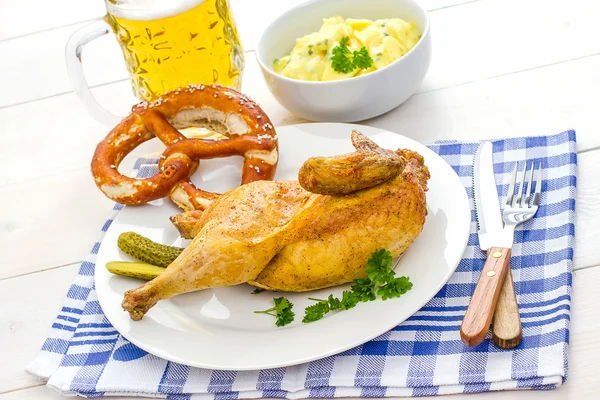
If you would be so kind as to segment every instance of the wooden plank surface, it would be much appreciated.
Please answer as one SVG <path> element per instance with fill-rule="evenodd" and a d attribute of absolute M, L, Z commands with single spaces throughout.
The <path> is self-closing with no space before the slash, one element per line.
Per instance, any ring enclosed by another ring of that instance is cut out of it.
<path fill-rule="evenodd" d="M 0 41 L 58 28 L 67 25 L 71 25 L 103 16 L 106 11 L 102 0 L 87 1 L 77 0 L 63 0 L 58 3 L 51 1 L 27 0 L 0 0 Z M 256 10 L 260 10 L 260 21 L 269 21 L 279 14 L 297 4 L 304 2 L 304 0 L 259 0 L 255 1 L 241 0 L 229 0 L 241 32 L 249 44 L 255 43 L 258 34 L 257 27 L 264 24 L 258 24 L 256 19 L 244 17 L 254 15 Z M 422 0 L 421 2 L 428 10 L 432 10 L 449 7 L 478 0 Z"/>
<path fill-rule="evenodd" d="M 13 304 L 20 301 L 20 306 L 0 314 L 0 354 L 9 356 L 11 363 L 0 363 L 0 392 L 10 392 L 0 396 L 1 400 L 58 399 L 63 398 L 42 387 L 20 390 L 20 388 L 40 383 L 36 379 L 26 375 L 23 369 L 30 361 L 39 347 L 43 343 L 47 329 L 59 309 L 60 299 L 76 270 L 73 265 L 61 269 L 0 281 L 0 304 Z M 600 266 L 575 272 L 573 280 L 571 320 L 569 359 L 569 379 L 566 385 L 552 391 L 510 392 L 451 396 L 450 399 L 462 399 L 469 400 L 506 398 L 516 396 L 531 399 L 555 400 L 567 398 L 580 399 L 592 399 L 600 390 L 600 381 L 595 378 L 600 367 L 600 343 L 597 339 L 597 335 L 600 330 L 600 320 L 597 316 L 597 305 L 600 301 L 600 290 L 597 283 L 600 279 Z M 22 287 L 39 287 L 45 289 L 38 292 L 28 294 L 27 302 L 23 302 Z M 125 397 L 112 397 L 116 400 L 125 400 Z"/>
<path fill-rule="evenodd" d="M 11 171 L 11 166 L 19 165 L 19 173 L 0 175 L 0 195 L 8 206 L 0 210 L 0 220 L 7 221 L 0 225 L 0 246 L 8 265 L 0 270 L 0 277 L 13 276 L 80 261 L 97 238 L 98 229 L 110 213 L 111 203 L 94 187 L 89 170 L 89 161 L 95 145 L 107 133 L 107 128 L 91 119 L 73 94 L 69 94 L 0 110 L 0 120 L 4 121 L 4 134 L 0 136 L 0 148 L 17 149 L 0 158 L 0 170 Z M 555 133 L 572 127 L 577 128 L 580 152 L 590 149 L 600 143 L 600 136 L 595 134 L 600 118 L 600 114 L 594 111 L 600 103 L 600 63 L 600 55 L 567 63 L 483 81 L 415 96 L 400 108 L 366 123 L 400 133 L 424 143 L 439 139 L 477 139 L 495 137 Z M 600 156 L 596 151 L 582 154 L 579 161 L 578 221 L 575 267 L 581 269 L 600 262 L 600 249 L 597 245 L 600 234 L 596 228 L 600 221 L 599 205 L 600 181 L 594 178 L 600 162 Z M 266 89 L 256 63 L 251 61 L 246 72 L 243 89 L 262 105 L 276 126 L 303 121 L 282 108 Z M 100 102 L 111 105 L 114 112 L 125 112 L 134 100 L 126 82 L 97 88 L 95 92 Z M 39 245 L 37 252 L 24 260 L 20 257 L 18 244 L 26 240 L 35 240 Z M 24 152 L 38 162 L 22 162 Z M 567 74 L 574 77 L 568 84 L 559 78 Z M 47 231 L 59 230 L 62 236 L 48 235 Z M 24 219 L 19 211 L 24 208 L 30 210 Z M 65 110 L 69 110 L 68 118 L 59 118 Z M 44 193 L 43 204 L 35 193 Z M 136 154 L 144 154 L 146 147 L 141 147 Z M 88 222 L 82 228 L 80 220 Z M 22 139 L 25 131 L 28 139 Z"/>
<path fill-rule="evenodd" d="M 31 0 L 0 0 L 0 41 L 11 39 L 67 25 L 70 25 L 95 18 L 101 17 L 105 11 L 103 0 L 86 1 L 76 0 L 47 1 Z"/>
<path fill-rule="evenodd" d="M 80 23 L 103 17 L 106 12 L 103 0 L 90 1 L 72 0 L 63 0 L 59 3 L 51 1 L 27 0 L 16 1 L 12 0 L 0 0 L 0 10 L 4 11 L 0 15 L 0 41 L 7 40 Z M 255 45 L 258 36 L 261 32 L 257 27 L 257 19 L 244 17 L 253 15 L 254 9 L 260 8 L 262 22 L 271 20 L 281 13 L 294 6 L 303 2 L 305 0 L 288 0 L 284 1 L 272 0 L 262 0 L 250 2 L 245 0 L 229 0 L 240 32 L 244 37 L 249 49 Z M 461 3 L 461 1 L 438 1 L 440 7 Z"/>
<path fill-rule="evenodd" d="M 600 18 L 600 3 L 583 0 L 572 0 L 566 8 L 561 0 L 486 0 L 466 3 L 461 6 L 442 8 L 431 13 L 433 44 L 433 56 L 431 68 L 420 90 L 425 92 L 551 64 L 600 53 L 600 40 L 579 40 L 583 38 L 600 37 L 600 25 L 594 22 Z M 0 87 L 4 88 L 0 97 L 0 107 L 28 101 L 70 91 L 71 86 L 67 76 L 64 58 L 64 44 L 72 32 L 82 25 L 74 25 L 50 31 L 38 36 L 28 36 L 0 42 L 0 54 L 11 54 L 8 60 L 0 64 Z M 113 37 L 105 36 L 90 44 L 83 52 L 85 71 L 91 86 L 126 79 L 127 75 L 121 54 Z M 254 24 L 255 30 L 245 36 L 259 35 L 261 28 Z M 544 18 L 539 18 L 540 9 L 544 9 Z M 42 59 L 44 73 L 39 72 Z M 245 50 L 252 50 L 253 46 L 247 45 Z"/>
<path fill-rule="evenodd" d="M 74 93 L 64 95 L 1 109 L 2 133 L 0 137 L 0 148 L 20 149 L 39 162 L 26 163 L 22 161 L 22 155 L 20 151 L 5 153 L 0 160 L 0 166 L 9 169 L 13 165 L 19 165 L 18 173 L 0 175 L 0 187 L 6 185 L 51 175 L 59 175 L 64 172 L 79 168 L 88 168 L 95 146 L 108 132 L 110 128 L 99 123 L 90 117 Z M 245 71 L 242 90 L 249 95 L 263 107 L 274 124 L 279 125 L 304 121 L 291 114 L 276 102 L 268 90 L 252 52 Z M 98 101 L 114 113 L 126 115 L 137 101 L 132 94 L 129 82 L 120 82 L 115 84 L 96 88 L 93 92 Z"/>
<path fill-rule="evenodd" d="M 600 147 L 600 137 L 597 133 L 600 125 L 600 113 L 596 112 L 600 104 L 600 57 L 599 55 L 483 80 L 432 92 L 417 94 L 397 110 L 364 123 L 397 132 L 423 142 L 445 139 L 477 139 L 551 134 L 570 129 L 577 130 L 578 152 Z"/>
<path fill-rule="evenodd" d="M 4 362 L 0 363 L 0 393 L 41 384 L 39 379 L 26 373 L 23 368 L 34 358 L 41 347 L 48 331 L 62 304 L 63 298 L 77 273 L 78 265 L 74 265 L 7 280 L 0 280 L 0 303 L 2 307 L 0 314 L 0 354 Z"/>
<path fill-rule="evenodd" d="M 600 146 L 600 135 L 596 134 L 600 122 L 600 113 L 596 112 L 600 101 L 600 55 L 537 69 L 416 95 L 400 107 L 384 115 L 363 123 L 399 133 L 424 143 L 442 139 L 474 139 L 555 133 L 567 129 L 576 129 L 578 133 L 578 150 L 583 151 Z M 80 168 L 87 168 L 95 145 L 107 134 L 109 128 L 91 119 L 76 96 L 72 93 L 0 110 L 0 119 L 3 123 L 0 148 L 21 149 L 33 158 L 42 162 L 45 168 L 40 168 L 38 163 L 22 162 L 22 152 L 9 152 L 0 159 L 0 167 L 7 168 L 12 165 L 19 165 L 19 174 L 0 174 L 0 186 Z M 278 104 L 267 89 L 254 57 L 249 57 L 244 78 L 243 90 L 257 100 L 276 125 L 303 122 Z M 96 88 L 94 92 L 100 102 L 116 113 L 126 114 L 135 101 L 127 81 Z M 22 140 L 25 134 L 29 140 Z"/>
<path fill-rule="evenodd" d="M 574 260 L 575 269 L 585 268 L 597 264 L 600 259 L 600 221 L 597 216 L 600 216 L 600 179 L 596 176 L 600 170 L 600 150 L 596 150 L 579 154 L 578 159 L 577 184 L 575 250 Z"/>

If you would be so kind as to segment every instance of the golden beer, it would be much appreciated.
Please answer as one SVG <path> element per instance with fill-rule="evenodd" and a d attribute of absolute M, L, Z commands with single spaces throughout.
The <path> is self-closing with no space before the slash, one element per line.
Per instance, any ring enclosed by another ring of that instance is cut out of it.
<path fill-rule="evenodd" d="M 122 49 L 131 77 L 134 92 L 140 99 L 148 100 L 164 93 L 189 84 L 211 84 L 216 83 L 238 89 L 241 85 L 241 77 L 244 66 L 244 53 L 232 18 L 227 0 L 107 0 L 107 14 L 105 18 L 115 33 Z"/>

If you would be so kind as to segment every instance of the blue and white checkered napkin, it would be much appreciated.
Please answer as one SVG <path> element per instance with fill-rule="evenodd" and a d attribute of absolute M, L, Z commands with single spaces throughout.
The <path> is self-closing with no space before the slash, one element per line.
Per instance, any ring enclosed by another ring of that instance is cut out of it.
<path fill-rule="evenodd" d="M 422 309 L 402 324 L 372 341 L 338 355 L 298 366 L 251 372 L 215 371 L 192 368 L 163 360 L 137 348 L 116 332 L 102 312 L 94 288 L 94 259 L 100 243 L 96 243 L 89 257 L 83 263 L 39 355 L 28 367 L 28 371 L 48 381 L 48 386 L 61 393 L 86 396 L 117 395 L 146 396 L 178 399 L 283 397 L 294 399 L 299 398 L 411 396 L 526 388 L 551 390 L 566 380 L 573 250 L 576 174 L 575 131 L 569 131 L 552 136 L 499 140 L 494 143 L 494 158 L 497 183 L 505 194 L 514 160 L 542 161 L 544 170 L 541 203 L 536 217 L 517 228 L 511 262 L 523 327 L 523 342 L 516 350 L 508 351 L 498 349 L 487 339 L 475 348 L 466 348 L 459 338 L 459 327 L 484 262 L 484 254 L 479 250 L 474 211 L 472 215 L 472 232 L 463 259 L 445 287 Z M 478 143 L 439 142 L 430 147 L 452 165 L 472 199 L 471 165 Z M 147 176 L 156 170 L 154 165 L 140 168 L 140 176 Z M 101 231 L 106 231 L 113 219 L 109 219 Z"/>

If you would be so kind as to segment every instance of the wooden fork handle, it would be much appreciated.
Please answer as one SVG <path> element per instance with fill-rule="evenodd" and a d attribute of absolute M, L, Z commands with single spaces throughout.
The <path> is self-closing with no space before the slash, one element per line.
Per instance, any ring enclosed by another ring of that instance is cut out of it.
<path fill-rule="evenodd" d="M 497 303 L 493 319 L 493 328 L 492 330 L 494 343 L 499 347 L 505 349 L 511 349 L 516 347 L 521 343 L 522 337 L 522 328 L 517 301 L 514 289 L 514 285 L 510 268 L 509 268 Z"/>
<path fill-rule="evenodd" d="M 507 248 L 492 247 L 488 251 L 488 256 L 461 325 L 460 332 L 462 340 L 467 346 L 472 347 L 481 343 L 489 330 L 494 312 L 509 266 L 510 261 L 511 249 Z"/>

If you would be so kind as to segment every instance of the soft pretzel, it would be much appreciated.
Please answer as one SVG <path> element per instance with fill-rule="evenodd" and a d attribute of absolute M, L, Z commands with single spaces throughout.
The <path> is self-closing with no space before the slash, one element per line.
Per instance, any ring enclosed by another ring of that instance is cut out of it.
<path fill-rule="evenodd" d="M 97 147 L 91 165 L 96 184 L 105 195 L 118 203 L 127 204 L 142 204 L 168 195 L 179 206 L 185 210 L 203 210 L 218 194 L 199 190 L 189 179 L 197 168 L 199 160 L 239 155 L 245 158 L 242 171 L 242 184 L 258 180 L 270 180 L 274 176 L 278 159 L 278 145 L 275 131 L 268 117 L 256 103 L 235 90 L 217 85 L 191 85 L 185 88 L 168 93 L 150 102 L 143 102 L 132 108 L 131 114 L 117 125 Z M 160 157 L 158 174 L 145 179 L 130 178 L 119 173 L 118 166 L 125 156 L 142 143 L 156 137 L 168 147 Z M 202 127 L 220 133 L 222 138 L 213 140 L 187 138 L 177 130 L 190 127 Z"/>

